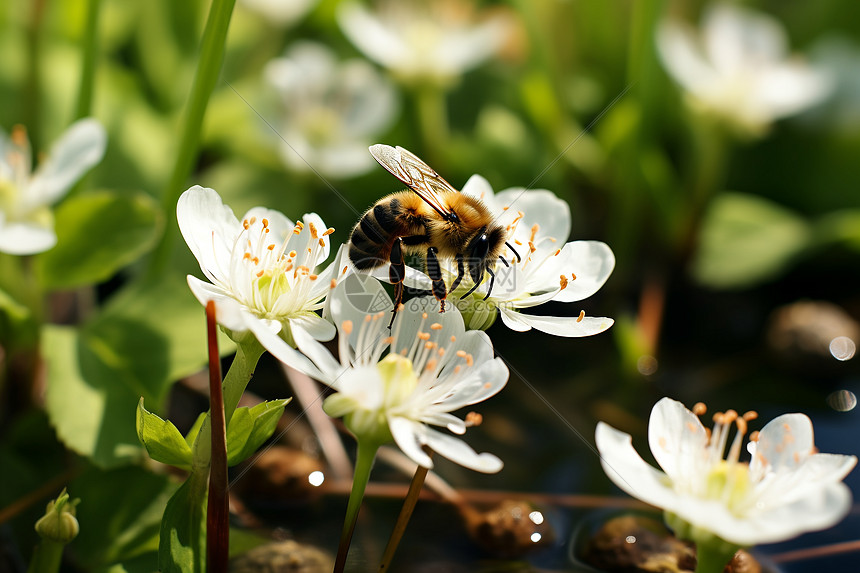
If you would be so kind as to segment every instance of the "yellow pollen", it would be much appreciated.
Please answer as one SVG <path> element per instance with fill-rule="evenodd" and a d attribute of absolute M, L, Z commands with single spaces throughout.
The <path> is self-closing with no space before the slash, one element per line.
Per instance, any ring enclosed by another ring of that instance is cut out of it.
<path fill-rule="evenodd" d="M 430 325 L 431 330 L 440 330 L 443 328 L 442 324 L 438 323 L 434 323 Z"/>
<path fill-rule="evenodd" d="M 300 229 L 300 230 L 304 228 L 304 224 L 300 221 L 297 221 L 296 224 L 295 224 L 298 229 Z"/>
<path fill-rule="evenodd" d="M 531 253 L 532 253 L 536 251 L 536 247 L 535 247 L 533 242 L 529 240 L 528 245 Z"/>
<path fill-rule="evenodd" d="M 267 246 L 267 250 L 271 251 L 274 250 L 275 246 L 274 244 L 271 244 Z"/>
<path fill-rule="evenodd" d="M 425 332 L 418 332 L 418 334 L 417 335 L 419 339 L 427 341 L 430 339 L 430 334 Z"/>
<path fill-rule="evenodd" d="M 740 417 L 735 421 L 739 432 L 741 435 L 746 434 L 748 427 L 746 420 L 742 417 Z"/>
<path fill-rule="evenodd" d="M 313 222 L 309 222 L 309 227 L 311 234 L 312 238 L 317 239 L 319 235 L 318 234 L 317 230 Z"/>
<path fill-rule="evenodd" d="M 297 256 L 297 252 L 295 250 L 291 250 L 288 255 L 289 255 L 290 258 L 294 258 Z"/>
<path fill-rule="evenodd" d="M 557 249 L 557 250 L 554 254 L 553 256 L 558 256 L 560 254 L 561 250 L 562 249 Z"/>
<path fill-rule="evenodd" d="M 445 349 L 441 347 L 439 347 L 437 351 L 437 352 L 440 357 L 445 355 Z"/>
<path fill-rule="evenodd" d="M 333 289 L 335 288 L 337 284 L 337 280 L 335 279 L 331 279 L 330 284 L 330 288 Z"/>
<path fill-rule="evenodd" d="M 514 240 L 515 244 L 520 245 L 524 244 L 520 241 L 521 240 L 516 239 Z"/>
<path fill-rule="evenodd" d="M 299 235 L 301 232 L 301 228 L 300 228 L 297 226 L 293 229 L 293 233 L 297 235 Z"/>
<path fill-rule="evenodd" d="M 430 371 L 434 370 L 437 364 L 435 360 L 429 360 L 425 366 L 425 370 Z"/>
<path fill-rule="evenodd" d="M 260 278 L 266 273 L 262 270 L 258 272 L 257 271 L 256 275 L 259 279 Z"/>
<path fill-rule="evenodd" d="M 456 374 L 460 372 L 461 368 L 460 364 L 454 367 L 454 374 Z"/>
<path fill-rule="evenodd" d="M 381 311 L 374 315 L 374 319 L 380 319 L 385 316 L 385 312 Z"/>
<path fill-rule="evenodd" d="M 268 227 L 269 226 L 269 222 L 268 219 L 264 218 L 263 218 L 261 222 L 264 229 Z"/>
<path fill-rule="evenodd" d="M 246 230 L 248 230 L 250 226 L 248 220 L 243 220 L 243 228 Z"/>
<path fill-rule="evenodd" d="M 752 442 L 757 442 L 759 439 L 759 431 L 752 431 L 749 436 L 749 440 Z"/>
<path fill-rule="evenodd" d="M 467 354 L 466 357 L 466 362 L 469 367 L 473 366 L 474 362 L 473 356 L 471 354 Z"/>
<path fill-rule="evenodd" d="M 427 341 L 429 342 L 425 342 L 424 347 L 427 349 L 432 349 L 435 347 L 435 343 L 431 342 Z"/>
<path fill-rule="evenodd" d="M 310 248 L 308 248 L 307 251 L 309 254 L 312 253 L 312 249 Z"/>
<path fill-rule="evenodd" d="M 576 281 L 577 277 L 572 271 L 571 274 L 571 279 Z"/>
<path fill-rule="evenodd" d="M 408 350 L 405 348 L 403 348 L 399 353 L 400 355 L 405 356 L 407 355 Z"/>
<path fill-rule="evenodd" d="M 347 334 L 348 335 L 352 333 L 353 328 L 353 324 L 351 320 L 344 320 L 341 325 L 343 332 Z"/>
<path fill-rule="evenodd" d="M 402 311 L 405 307 L 403 303 L 399 303 L 397 306 L 396 310 L 397 312 Z"/>
<path fill-rule="evenodd" d="M 578 323 L 582 321 L 585 316 L 585 311 L 583 310 L 582 309 L 577 319 L 576 320 Z"/>
<path fill-rule="evenodd" d="M 252 261 L 255 265 L 259 264 L 259 258 L 255 256 L 251 259 Z"/>
<path fill-rule="evenodd" d="M 256 217 L 252 217 L 249 222 L 251 225 L 255 224 L 257 220 Z"/>
<path fill-rule="evenodd" d="M 318 276 L 319 275 L 313 274 L 309 275 L 309 277 L 310 281 L 314 281 L 317 280 Z"/>
<path fill-rule="evenodd" d="M 530 242 L 533 242 L 539 229 L 539 225 L 536 223 L 532 226 L 531 231 Z"/>
<path fill-rule="evenodd" d="M 323 238 L 321 238 L 318 240 L 318 244 L 322 247 L 325 247 L 325 242 Z"/>
<path fill-rule="evenodd" d="M 734 410 L 730 409 L 725 412 L 727 418 L 726 422 L 731 423 L 735 421 L 738 417 L 738 413 Z"/>
<path fill-rule="evenodd" d="M 243 254 L 243 260 L 246 260 L 251 258 L 251 254 L 247 252 Z"/>
<path fill-rule="evenodd" d="M 450 338 L 451 343 L 456 341 L 456 336 L 452 335 Z"/>
<path fill-rule="evenodd" d="M 367 323 L 368 323 L 372 320 L 372 316 L 370 315 L 366 315 L 364 318 L 364 322 Z"/>
<path fill-rule="evenodd" d="M 743 414 L 743 418 L 747 421 L 751 421 L 757 419 L 759 414 L 755 411 L 748 411 Z"/>
<path fill-rule="evenodd" d="M 706 405 L 702 402 L 698 402 L 693 406 L 692 411 L 693 413 L 698 416 L 704 415 L 707 411 Z"/>
<path fill-rule="evenodd" d="M 292 263 L 288 264 L 284 270 L 287 272 L 293 269 L 293 265 L 291 264 Z"/>
<path fill-rule="evenodd" d="M 461 358 L 465 358 L 467 354 L 464 350 L 458 350 L 456 353 L 457 356 Z"/>
<path fill-rule="evenodd" d="M 330 227 L 321 235 L 323 236 L 327 236 L 335 232 L 335 229 L 331 227 Z"/>
<path fill-rule="evenodd" d="M 568 283 L 567 279 L 565 275 L 560 275 L 560 289 L 563 290 L 567 287 Z"/>
<path fill-rule="evenodd" d="M 474 427 L 481 425 L 482 421 L 482 415 L 476 412 L 472 411 L 467 414 L 465 418 L 465 422 L 467 426 Z"/>
<path fill-rule="evenodd" d="M 302 265 L 298 265 L 300 266 L 296 267 L 296 271 L 301 271 L 306 274 L 310 272 L 310 271 L 309 267 Z"/>
<path fill-rule="evenodd" d="M 503 206 L 502 209 L 503 211 L 507 211 L 510 207 L 511 206 Z"/>
<path fill-rule="evenodd" d="M 425 312 L 423 313 L 422 314 L 422 319 L 426 319 L 428 318 L 428 314 Z"/>
<path fill-rule="evenodd" d="M 557 241 L 558 240 L 552 237 L 549 237 L 549 239 L 552 243 L 556 243 Z"/>

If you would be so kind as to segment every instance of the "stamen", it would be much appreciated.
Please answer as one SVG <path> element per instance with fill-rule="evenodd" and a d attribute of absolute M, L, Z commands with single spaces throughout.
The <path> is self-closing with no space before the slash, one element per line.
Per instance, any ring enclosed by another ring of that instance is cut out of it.
<path fill-rule="evenodd" d="M 743 414 L 743 418 L 747 421 L 751 421 L 757 419 L 759 414 L 755 411 L 748 411 Z"/>
<path fill-rule="evenodd" d="M 418 332 L 418 335 L 417 333 L 418 338 L 425 341 L 429 341 L 430 337 L 430 334 L 425 332 Z"/>
<path fill-rule="evenodd" d="M 348 335 L 352 333 L 353 329 L 353 324 L 351 320 L 344 320 L 341 325 L 343 332 L 347 334 Z"/>
<path fill-rule="evenodd" d="M 757 442 L 759 441 L 760 433 L 757 429 L 756 431 L 751 432 L 749 436 L 749 441 L 753 442 Z"/>
<path fill-rule="evenodd" d="M 465 421 L 466 427 L 475 427 L 481 425 L 483 420 L 482 415 L 476 412 L 472 411 L 466 414 Z"/>
<path fill-rule="evenodd" d="M 568 283 L 567 277 L 564 275 L 560 275 L 560 290 L 563 290 L 567 287 Z"/>
<path fill-rule="evenodd" d="M 572 271 L 571 274 L 571 279 L 576 281 L 577 277 Z"/>
<path fill-rule="evenodd" d="M 577 323 L 581 322 L 585 316 L 585 311 L 583 310 L 582 309 L 577 319 L 576 320 Z"/>
<path fill-rule="evenodd" d="M 264 218 L 263 218 L 261 222 L 264 229 L 269 227 L 269 223 L 268 219 Z"/>
<path fill-rule="evenodd" d="M 273 243 L 271 244 L 270 244 L 266 247 L 269 251 L 273 251 L 275 247 L 275 244 Z"/>
<path fill-rule="evenodd" d="M 336 231 L 335 230 L 333 227 L 329 227 L 322 235 L 323 237 L 331 234 Z"/>
<path fill-rule="evenodd" d="M 706 405 L 702 402 L 698 402 L 693 406 L 692 411 L 695 415 L 700 416 L 704 415 L 707 411 Z"/>
<path fill-rule="evenodd" d="M 429 327 L 433 330 L 440 330 L 443 328 L 442 324 L 438 323 L 434 323 Z"/>
<path fill-rule="evenodd" d="M 289 254 L 290 259 L 291 258 L 293 258 L 297 257 L 297 253 L 295 250 L 291 250 Z"/>
<path fill-rule="evenodd" d="M 456 353 L 457 356 L 461 358 L 465 358 L 467 354 L 464 350 L 457 350 Z"/>
<path fill-rule="evenodd" d="M 335 279 L 331 279 L 330 284 L 330 289 L 334 289 L 337 285 L 337 280 Z"/>
<path fill-rule="evenodd" d="M 247 219 L 245 220 L 243 220 L 242 224 L 244 229 L 247 230 L 249 229 L 250 225 Z"/>
<path fill-rule="evenodd" d="M 309 227 L 312 238 L 317 239 L 319 236 L 316 228 L 312 221 L 311 223 L 310 221 L 309 226 Z"/>

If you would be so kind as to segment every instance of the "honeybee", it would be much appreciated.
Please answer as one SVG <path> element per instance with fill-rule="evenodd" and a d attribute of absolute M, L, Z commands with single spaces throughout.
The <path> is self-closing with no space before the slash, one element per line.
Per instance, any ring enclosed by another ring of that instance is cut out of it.
<path fill-rule="evenodd" d="M 508 262 L 501 254 L 506 244 L 520 261 L 519 255 L 507 241 L 507 228 L 495 222 L 493 215 L 480 199 L 459 192 L 422 160 L 404 148 L 377 144 L 369 148 L 370 153 L 386 169 L 411 189 L 393 193 L 384 197 L 366 211 L 351 232 L 349 244 L 349 257 L 358 270 L 369 270 L 389 262 L 389 278 L 395 289 L 395 312 L 402 300 L 405 274 L 404 254 L 421 254 L 425 256 L 427 274 L 432 282 L 432 292 L 439 301 L 442 311 L 448 291 L 442 276 L 439 258 L 456 260 L 458 273 L 449 290 L 455 290 L 464 277 L 466 266 L 474 285 L 461 298 L 469 295 L 481 284 L 486 274 L 490 274 L 490 284 L 484 300 L 490 296 L 495 276 L 491 263 L 498 258 L 508 267 Z"/>

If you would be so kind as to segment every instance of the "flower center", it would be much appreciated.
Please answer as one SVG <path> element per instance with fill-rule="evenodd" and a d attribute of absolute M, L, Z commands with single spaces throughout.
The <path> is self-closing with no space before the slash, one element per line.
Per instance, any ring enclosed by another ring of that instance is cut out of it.
<path fill-rule="evenodd" d="M 311 292 L 318 277 L 312 272 L 326 243 L 324 237 L 335 231 L 331 228 L 320 234 L 312 222 L 306 228 L 301 222 L 297 222 L 292 232 L 283 237 L 272 239 L 269 220 L 253 217 L 243 221 L 243 231 L 237 239 L 237 245 L 244 244 L 244 249 L 233 251 L 241 254 L 239 269 L 234 269 L 233 278 L 244 277 L 244 280 L 235 281 L 238 297 L 260 317 L 276 320 L 282 320 L 300 312 L 316 310 L 326 291 L 322 290 L 316 300 L 311 300 Z"/>

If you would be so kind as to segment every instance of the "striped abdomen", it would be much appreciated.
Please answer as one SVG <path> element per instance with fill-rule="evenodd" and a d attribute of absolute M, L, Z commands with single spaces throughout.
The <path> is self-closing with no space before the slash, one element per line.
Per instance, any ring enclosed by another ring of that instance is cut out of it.
<path fill-rule="evenodd" d="M 379 201 L 363 215 L 352 231 L 349 243 L 349 257 L 357 269 L 364 270 L 374 268 L 388 263 L 393 242 L 398 237 L 424 233 L 423 218 L 414 208 L 404 206 L 398 192 Z"/>

